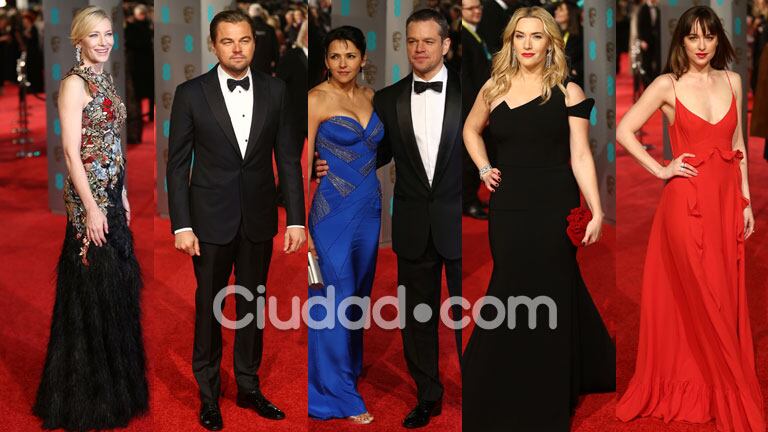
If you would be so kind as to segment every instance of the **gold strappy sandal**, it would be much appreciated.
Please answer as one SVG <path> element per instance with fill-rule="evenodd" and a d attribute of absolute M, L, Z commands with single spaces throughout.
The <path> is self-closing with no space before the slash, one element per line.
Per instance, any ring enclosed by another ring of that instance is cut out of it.
<path fill-rule="evenodd" d="M 365 425 L 369 424 L 373 422 L 374 418 L 370 413 L 366 412 L 365 413 L 358 415 L 353 416 L 349 416 L 348 419 L 349 420 L 354 423 L 358 424 Z"/>

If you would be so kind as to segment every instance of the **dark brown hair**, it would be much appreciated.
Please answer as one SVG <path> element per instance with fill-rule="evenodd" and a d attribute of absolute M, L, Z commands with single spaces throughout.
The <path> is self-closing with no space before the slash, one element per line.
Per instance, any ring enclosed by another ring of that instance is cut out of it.
<path fill-rule="evenodd" d="M 563 5 L 565 5 L 568 11 L 569 17 L 568 24 L 566 30 L 571 36 L 576 36 L 580 35 L 581 31 L 581 13 L 580 9 L 576 4 L 571 1 L 561 1 L 554 4 L 551 10 L 552 15 L 554 16 L 556 9 Z"/>
<path fill-rule="evenodd" d="M 439 27 L 439 34 L 442 40 L 446 39 L 449 35 L 450 28 L 446 19 L 441 13 L 431 9 L 425 8 L 413 12 L 406 20 L 406 28 L 413 22 L 418 22 L 433 21 L 437 23 Z"/>
<path fill-rule="evenodd" d="M 240 10 L 224 10 L 215 15 L 210 24 L 210 35 L 211 41 L 214 45 L 216 42 L 216 33 L 218 25 L 222 22 L 225 22 L 233 24 L 241 22 L 247 22 L 250 26 L 252 35 L 255 39 L 253 22 L 249 16 Z"/>
<path fill-rule="evenodd" d="M 685 51 L 684 40 L 695 28 L 697 22 L 705 34 L 711 34 L 717 38 L 717 47 L 710 63 L 713 68 L 719 70 L 724 70 L 735 57 L 735 52 L 726 34 L 719 18 L 709 6 L 694 6 L 683 13 L 679 19 L 672 36 L 672 41 L 664 73 L 673 73 L 677 79 L 689 70 L 689 62 Z"/>

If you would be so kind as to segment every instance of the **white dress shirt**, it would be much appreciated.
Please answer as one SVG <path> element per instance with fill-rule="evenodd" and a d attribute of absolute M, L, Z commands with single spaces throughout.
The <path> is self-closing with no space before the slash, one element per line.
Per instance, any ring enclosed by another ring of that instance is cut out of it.
<path fill-rule="evenodd" d="M 248 78 L 250 84 L 248 90 L 243 89 L 242 86 L 236 86 L 234 90 L 230 90 L 227 83 L 227 79 L 235 79 L 223 70 L 221 66 L 217 66 L 217 73 L 224 100 L 240 151 L 242 157 L 244 158 L 248 144 L 251 128 L 254 97 L 253 91 L 254 87 L 250 69 L 249 67 L 246 74 L 242 79 Z M 192 231 L 192 227 L 185 227 L 174 231 L 174 234 L 186 231 Z M 287 228 L 295 227 L 304 228 L 301 225 L 292 225 Z"/>
<path fill-rule="evenodd" d="M 241 154 L 244 158 L 250 133 L 254 98 L 253 91 L 253 85 L 250 68 L 248 68 L 247 73 L 242 79 L 248 78 L 250 84 L 248 90 L 244 90 L 241 85 L 234 88 L 231 92 L 226 82 L 229 79 L 236 79 L 228 74 L 219 66 L 217 68 L 218 77 L 222 93 L 224 97 L 225 103 L 235 134 Z"/>
<path fill-rule="evenodd" d="M 430 186 L 434 177 L 435 167 L 441 136 L 445 106 L 448 74 L 447 68 L 443 64 L 441 70 L 428 82 L 443 81 L 443 91 L 439 93 L 433 90 L 429 89 L 420 94 L 415 93 L 412 83 L 411 104 L 411 110 L 414 132 L 420 156 L 425 169 Z M 426 81 L 413 74 L 414 81 Z"/>

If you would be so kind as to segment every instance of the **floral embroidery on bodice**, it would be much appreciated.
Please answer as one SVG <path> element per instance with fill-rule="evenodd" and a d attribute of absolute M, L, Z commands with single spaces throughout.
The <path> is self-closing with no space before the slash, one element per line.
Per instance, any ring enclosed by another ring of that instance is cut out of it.
<path fill-rule="evenodd" d="M 126 119 L 126 108 L 116 91 L 112 77 L 107 73 L 97 74 L 88 67 L 77 66 L 64 76 L 77 75 L 85 81 L 92 100 L 83 108 L 80 157 L 85 170 L 92 195 L 101 211 L 106 215 L 108 207 L 115 205 L 115 199 L 120 199 L 120 191 L 115 196 L 114 189 L 118 187 L 122 188 L 124 166 L 125 162 L 121 145 L 121 129 Z M 86 211 L 68 175 L 64 188 L 64 198 L 67 216 L 77 232 L 77 238 L 83 242 L 80 253 L 84 265 L 88 265 L 87 252 L 90 243 L 86 235 Z"/>

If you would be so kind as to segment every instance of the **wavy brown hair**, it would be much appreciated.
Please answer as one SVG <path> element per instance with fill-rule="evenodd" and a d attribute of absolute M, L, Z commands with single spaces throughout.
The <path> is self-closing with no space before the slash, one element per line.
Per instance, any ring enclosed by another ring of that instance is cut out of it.
<path fill-rule="evenodd" d="M 684 44 L 684 39 L 695 30 L 697 23 L 701 28 L 704 34 L 710 34 L 716 37 L 717 45 L 715 53 L 709 64 L 716 70 L 726 70 L 735 57 L 735 52 L 725 32 L 720 19 L 709 6 L 694 6 L 683 13 L 679 19 L 673 33 L 671 45 L 664 73 L 671 73 L 678 79 L 689 70 L 689 63 Z"/>
<path fill-rule="evenodd" d="M 544 69 L 541 92 L 542 98 L 542 103 L 546 103 L 551 95 L 551 89 L 557 85 L 567 98 L 567 94 L 563 84 L 568 75 L 567 63 L 564 51 L 564 42 L 559 27 L 550 13 L 543 8 L 534 6 L 521 8 L 514 13 L 504 31 L 502 37 L 503 45 L 500 51 L 494 54 L 492 64 L 491 77 L 492 85 L 483 92 L 483 98 L 488 105 L 498 98 L 506 94 L 509 90 L 512 78 L 519 72 L 519 61 L 512 63 L 514 53 L 513 46 L 513 38 L 518 22 L 524 18 L 536 18 L 542 21 L 545 34 L 549 43 L 549 47 L 553 50 L 551 66 Z"/>

